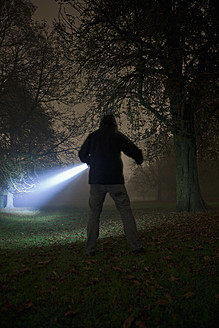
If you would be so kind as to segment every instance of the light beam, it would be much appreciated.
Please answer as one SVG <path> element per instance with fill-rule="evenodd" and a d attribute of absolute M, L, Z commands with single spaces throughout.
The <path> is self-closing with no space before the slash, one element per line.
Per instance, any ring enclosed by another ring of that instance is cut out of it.
<path fill-rule="evenodd" d="M 46 180 L 39 186 L 38 190 L 43 190 L 51 188 L 63 182 L 72 178 L 81 172 L 87 169 L 88 168 L 87 164 L 81 164 L 73 168 L 69 169 L 54 176 Z"/>
<path fill-rule="evenodd" d="M 52 175 L 45 177 L 41 182 L 35 189 L 36 190 L 26 195 L 24 202 L 27 204 L 27 207 L 37 208 L 37 209 L 45 207 L 46 204 L 50 202 L 52 198 L 54 198 L 57 194 L 61 192 L 62 189 L 66 187 L 66 186 L 69 182 L 71 180 L 79 174 L 86 170 L 89 166 L 86 164 L 81 164 L 71 168 L 57 173 L 57 172 Z"/>

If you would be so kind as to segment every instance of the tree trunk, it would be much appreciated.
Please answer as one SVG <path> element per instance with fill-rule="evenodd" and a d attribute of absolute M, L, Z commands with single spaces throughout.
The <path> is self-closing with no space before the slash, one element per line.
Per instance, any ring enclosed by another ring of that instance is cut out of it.
<path fill-rule="evenodd" d="M 197 166 L 196 153 L 196 142 L 194 137 L 183 136 L 178 134 L 174 136 L 174 140 L 176 159 L 176 174 L 177 210 L 181 212 L 184 211 L 200 211 L 207 210 L 208 208 L 203 199 L 201 193 L 199 183 Z"/>
<path fill-rule="evenodd" d="M 173 8 L 172 1 L 167 0 L 167 13 L 169 13 L 170 18 L 168 22 L 167 41 L 168 56 L 165 65 L 168 77 L 166 87 L 166 91 L 168 92 L 170 103 L 170 111 L 172 115 L 174 126 L 172 131 L 174 135 L 174 141 L 176 160 L 176 186 L 177 208 L 178 211 L 200 211 L 208 209 L 202 198 L 199 184 L 198 175 L 196 155 L 196 139 L 194 123 L 194 117 L 193 100 L 189 98 L 190 95 L 187 89 L 183 75 L 184 71 L 183 65 L 184 53 L 183 49 L 185 40 L 182 37 L 182 33 L 180 29 L 180 24 L 177 24 L 176 8 Z"/>
<path fill-rule="evenodd" d="M 185 212 L 194 211 L 202 211 L 208 208 L 203 199 L 201 194 L 198 176 L 196 146 L 196 136 L 194 124 L 194 112 L 192 99 L 189 99 L 184 81 L 182 71 L 183 73 L 183 54 L 181 53 L 180 36 L 179 38 L 180 32 L 176 30 L 175 34 L 173 24 L 170 30 L 170 34 L 168 40 L 169 44 L 168 51 L 170 65 L 168 73 L 167 89 L 169 94 L 170 104 L 170 111 L 172 115 L 174 126 L 173 130 L 176 161 L 176 186 L 177 208 L 178 212 L 187 211 Z M 185 98 L 186 93 L 188 99 Z"/>
<path fill-rule="evenodd" d="M 0 208 L 4 208 L 4 196 L 2 195 L 0 195 Z"/>
<path fill-rule="evenodd" d="M 9 192 L 7 192 L 7 199 L 6 208 L 14 208 L 13 199 L 13 194 Z"/>

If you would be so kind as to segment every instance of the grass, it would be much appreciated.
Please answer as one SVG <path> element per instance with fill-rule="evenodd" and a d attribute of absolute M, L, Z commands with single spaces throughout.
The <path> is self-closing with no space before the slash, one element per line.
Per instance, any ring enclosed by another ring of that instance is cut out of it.
<path fill-rule="evenodd" d="M 218 248 L 218 210 L 202 213 L 175 213 L 173 204 L 135 204 L 133 208 L 142 242 L 146 250 L 145 254 L 136 256 L 129 251 L 124 237 L 120 220 L 113 206 L 106 206 L 102 216 L 102 223 L 97 255 L 93 257 L 87 257 L 84 252 L 87 208 L 69 209 L 65 211 L 49 211 L 29 216 L 0 213 L 1 274 L 0 279 L 1 296 L 0 301 L 1 312 L 0 316 L 1 328 L 63 327 L 108 328 L 141 328 L 145 327 L 156 328 L 181 328 L 217 328 L 219 291 L 218 276 Z"/>

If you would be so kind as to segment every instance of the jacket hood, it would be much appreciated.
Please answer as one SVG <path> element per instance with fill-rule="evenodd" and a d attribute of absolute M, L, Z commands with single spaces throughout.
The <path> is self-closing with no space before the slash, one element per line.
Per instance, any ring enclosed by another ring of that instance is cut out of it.
<path fill-rule="evenodd" d="M 101 120 L 100 125 L 100 129 L 104 129 L 109 128 L 107 129 L 117 130 L 118 127 L 114 116 L 113 114 L 107 114 L 106 116 L 105 114 Z"/>

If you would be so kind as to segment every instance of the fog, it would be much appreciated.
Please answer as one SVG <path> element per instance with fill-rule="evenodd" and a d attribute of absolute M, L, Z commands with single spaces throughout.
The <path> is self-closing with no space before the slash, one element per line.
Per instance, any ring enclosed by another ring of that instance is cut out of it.
<path fill-rule="evenodd" d="M 164 160 L 159 165 L 159 175 L 156 171 L 157 165 L 155 162 L 154 166 L 148 166 L 146 170 L 141 172 L 142 168 L 137 167 L 131 159 L 129 159 L 125 156 L 123 156 L 124 168 L 125 184 L 129 194 L 131 202 L 164 201 L 175 202 L 176 198 L 175 171 L 175 165 L 174 158 Z M 56 207 L 60 208 L 64 207 L 81 206 L 88 206 L 89 196 L 89 187 L 88 180 L 89 168 L 75 177 L 63 185 L 61 190 L 57 188 L 57 191 L 48 189 L 46 197 L 49 199 L 45 202 L 44 201 L 43 207 Z M 219 168 L 218 161 L 199 163 L 199 176 L 202 195 L 206 201 L 219 201 Z M 14 205 L 16 206 L 33 207 L 36 203 L 33 193 L 22 198 L 15 198 Z M 113 203 L 113 202 L 108 194 L 104 203 Z M 151 177 L 151 171 L 154 175 L 154 181 Z M 134 169 L 130 169 L 131 165 Z"/>

